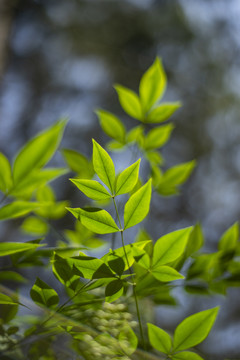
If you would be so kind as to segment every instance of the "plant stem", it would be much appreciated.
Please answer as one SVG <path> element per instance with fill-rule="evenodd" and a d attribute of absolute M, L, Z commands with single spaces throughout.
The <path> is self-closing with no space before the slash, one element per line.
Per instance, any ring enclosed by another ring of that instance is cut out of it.
<path fill-rule="evenodd" d="M 144 350 L 146 349 L 143 332 L 143 330 L 140 313 L 139 308 L 139 306 L 136 292 L 135 287 L 136 285 L 134 281 L 134 278 L 127 254 L 124 242 L 123 232 L 125 231 L 122 228 L 121 222 L 117 207 L 116 202 L 114 197 L 112 197 L 116 212 L 119 223 L 121 230 L 120 229 L 121 234 L 122 248 L 123 246 L 124 253 L 131 277 L 133 286 L 133 291 L 135 302 L 136 309 L 139 326 L 140 333 L 143 345 Z"/>

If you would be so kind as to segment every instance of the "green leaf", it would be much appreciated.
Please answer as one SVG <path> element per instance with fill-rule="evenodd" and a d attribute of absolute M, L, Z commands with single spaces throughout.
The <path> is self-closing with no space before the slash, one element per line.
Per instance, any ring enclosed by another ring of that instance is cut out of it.
<path fill-rule="evenodd" d="M 227 251 L 236 249 L 239 238 L 239 224 L 240 223 L 236 222 L 223 234 L 219 242 L 218 249 L 223 251 Z"/>
<path fill-rule="evenodd" d="M 157 149 L 158 148 L 163 146 L 169 139 L 174 127 L 172 124 L 166 124 L 168 125 L 161 126 L 153 129 L 149 131 L 149 132 L 145 138 L 144 148 L 147 150 Z"/>
<path fill-rule="evenodd" d="M 100 110 L 96 111 L 96 113 L 99 119 L 100 123 L 100 124 L 104 132 L 110 137 L 120 142 L 121 143 L 125 143 L 125 139 L 126 131 L 124 126 L 120 120 L 120 119 L 111 113 L 104 110 Z"/>
<path fill-rule="evenodd" d="M 136 142 L 142 141 L 140 140 L 143 136 L 143 130 L 144 130 L 142 125 L 138 125 L 140 126 L 133 127 L 127 134 L 126 139 L 127 143 Z"/>
<path fill-rule="evenodd" d="M 21 228 L 25 233 L 33 235 L 45 235 L 48 231 L 48 226 L 46 222 L 36 217 L 32 216 L 30 216 L 25 219 L 21 226 Z"/>
<path fill-rule="evenodd" d="M 165 235 L 157 240 L 154 247 L 152 270 L 156 266 L 163 265 L 173 261 L 179 257 L 180 257 L 184 250 L 188 240 L 190 234 L 192 230 L 192 227 L 188 227 L 180 230 L 175 231 Z"/>
<path fill-rule="evenodd" d="M 136 119 L 141 120 L 142 118 L 142 110 L 139 98 L 135 92 L 127 88 L 120 85 L 115 85 L 114 87 L 117 92 L 119 99 L 119 101 L 124 111 L 130 116 Z"/>
<path fill-rule="evenodd" d="M 30 198 L 33 192 L 34 191 L 40 187 L 53 180 L 60 176 L 64 175 L 67 171 L 66 169 L 62 168 L 56 169 L 58 168 L 48 168 L 46 169 L 37 169 L 32 172 L 24 179 L 19 183 L 13 186 L 15 187 L 11 190 L 11 195 L 21 198 Z"/>
<path fill-rule="evenodd" d="M 8 296 L 4 294 L 0 294 L 0 304 L 7 305 L 18 305 L 18 303 L 13 300 Z"/>
<path fill-rule="evenodd" d="M 77 173 L 81 178 L 85 178 L 90 179 L 93 177 L 94 173 L 92 162 L 88 160 L 85 156 L 78 152 L 74 150 L 68 149 L 61 150 L 64 159 L 71 170 Z"/>
<path fill-rule="evenodd" d="M 12 271 L 5 271 L 1 270 L 0 273 L 0 283 L 1 283 L 5 281 L 7 282 L 11 281 L 15 282 L 22 283 L 26 282 L 26 280 L 23 276 L 16 272 Z"/>
<path fill-rule="evenodd" d="M 178 193 L 178 191 L 177 187 L 184 183 L 188 178 L 191 174 L 196 165 L 196 163 L 193 159 L 193 161 L 188 162 L 177 165 L 169 169 L 165 172 L 161 178 L 159 183 L 157 186 L 157 190 L 161 195 L 165 195 L 166 196 Z"/>
<path fill-rule="evenodd" d="M 147 116 L 146 122 L 149 123 L 160 123 L 165 121 L 169 119 L 173 113 L 175 113 L 176 110 L 181 107 L 181 103 L 179 102 L 175 102 L 177 103 L 165 103 L 160 105 L 152 110 Z"/>
<path fill-rule="evenodd" d="M 169 334 L 160 328 L 150 323 L 148 323 L 148 335 L 150 343 L 154 349 L 155 349 L 166 354 L 168 354 L 171 352 L 172 344 L 172 340 Z"/>
<path fill-rule="evenodd" d="M 188 243 L 186 248 L 186 252 L 185 254 L 186 258 L 190 256 L 194 253 L 196 252 L 203 246 L 204 242 L 204 238 L 200 224 L 196 224 L 193 228 L 193 229 L 189 237 Z"/>
<path fill-rule="evenodd" d="M 172 360 L 205 360 L 202 357 L 195 353 L 189 351 L 185 351 L 183 352 L 178 353 L 174 355 L 173 354 Z"/>
<path fill-rule="evenodd" d="M 57 279 L 67 287 L 74 291 L 75 291 L 79 283 L 79 278 L 80 276 L 75 274 L 73 270 L 73 264 L 70 264 L 68 259 L 63 258 L 57 254 L 55 252 L 54 257 L 52 263 L 53 263 L 52 267 L 53 273 Z"/>
<path fill-rule="evenodd" d="M 119 195 L 124 194 L 129 192 L 133 189 L 136 184 L 138 179 L 139 169 L 141 159 L 139 159 L 139 160 L 130 166 L 122 172 L 120 174 L 117 179 L 116 186 L 116 191 L 115 195 Z"/>
<path fill-rule="evenodd" d="M 8 192 L 11 187 L 12 187 L 12 181 L 11 166 L 7 158 L 0 152 L 0 170 L 1 168 L 0 175 L 0 191 L 2 191 L 4 193 Z"/>
<path fill-rule="evenodd" d="M 73 264 L 76 271 L 77 270 L 79 271 L 74 273 L 77 275 L 89 279 L 94 279 L 105 278 L 114 277 L 114 275 L 109 268 L 103 261 L 99 259 L 94 257 L 84 256 L 79 256 L 69 259 L 69 262 Z"/>
<path fill-rule="evenodd" d="M 87 196 L 92 199 L 95 200 L 105 200 L 111 198 L 111 194 L 105 189 L 103 185 L 102 185 L 97 181 L 93 180 L 81 179 L 70 179 L 78 188 L 81 191 Z"/>
<path fill-rule="evenodd" d="M 113 195 L 114 190 L 115 180 L 115 170 L 113 162 L 111 158 L 107 152 L 94 140 L 93 141 L 93 166 L 95 171 L 99 177 L 107 187 L 111 190 L 111 191 Z"/>
<path fill-rule="evenodd" d="M 23 216 L 36 209 L 39 208 L 40 204 L 38 203 L 22 201 L 15 201 L 11 203 L 0 208 L 0 220 L 6 220 L 15 218 Z"/>
<path fill-rule="evenodd" d="M 56 291 L 39 278 L 37 276 L 37 279 L 30 292 L 31 297 L 33 301 L 39 305 L 42 305 L 46 307 L 51 309 L 55 307 L 56 307 L 59 302 L 59 297 Z"/>
<path fill-rule="evenodd" d="M 161 98 L 165 90 L 167 80 L 166 79 L 166 75 L 162 66 L 161 60 L 157 57 L 152 66 L 146 71 L 142 77 L 140 82 L 139 89 L 141 103 L 145 113 L 149 111 L 152 106 Z"/>
<path fill-rule="evenodd" d="M 199 312 L 184 319 L 177 327 L 174 334 L 173 348 L 174 352 L 187 349 L 192 347 L 202 342 L 208 335 L 215 321 L 219 308 L 220 307 L 215 307 L 215 308 Z"/>
<path fill-rule="evenodd" d="M 42 167 L 48 162 L 55 152 L 61 140 L 65 126 L 68 120 L 64 119 L 59 121 L 52 126 L 29 141 L 20 151 L 15 160 L 13 167 L 13 173 L 14 183 L 16 184 L 23 180 L 27 176 L 34 170 Z"/>
<path fill-rule="evenodd" d="M 135 225 L 142 221 L 147 215 L 149 211 L 151 196 L 151 178 L 147 183 L 138 190 L 130 197 L 125 206 L 124 211 L 124 229 L 126 229 Z"/>
<path fill-rule="evenodd" d="M 110 140 L 112 141 L 107 142 L 106 147 L 109 151 L 115 151 L 122 150 L 124 147 L 126 145 L 115 140 Z"/>
<path fill-rule="evenodd" d="M 121 296 L 122 296 L 123 292 L 123 285 L 121 280 L 119 279 L 115 279 L 117 280 L 114 280 L 107 285 L 105 291 L 105 301 L 108 302 L 112 302 L 116 300 Z"/>
<path fill-rule="evenodd" d="M 42 245 L 36 244 L 34 244 L 29 242 L 25 243 L 5 242 L 1 242 L 0 245 L 0 257 L 9 255 L 24 251 L 36 249 L 38 247 Z"/>
<path fill-rule="evenodd" d="M 179 279 L 183 279 L 184 277 L 177 271 L 173 268 L 168 266 L 155 266 L 151 271 L 152 275 L 158 280 L 162 282 L 166 282 L 173 281 Z"/>
<path fill-rule="evenodd" d="M 134 352 L 137 348 L 138 343 L 138 339 L 131 327 L 129 325 L 129 327 L 121 331 L 118 337 L 118 339 L 120 343 L 120 345 L 124 352 L 126 354 L 129 356 L 134 353 Z"/>
<path fill-rule="evenodd" d="M 111 216 L 107 211 L 101 209 L 91 208 L 86 209 L 76 208 L 67 208 L 67 210 L 71 212 L 82 224 L 90 230 L 96 233 L 101 234 L 105 234 L 110 233 L 117 232 L 120 230 Z"/>

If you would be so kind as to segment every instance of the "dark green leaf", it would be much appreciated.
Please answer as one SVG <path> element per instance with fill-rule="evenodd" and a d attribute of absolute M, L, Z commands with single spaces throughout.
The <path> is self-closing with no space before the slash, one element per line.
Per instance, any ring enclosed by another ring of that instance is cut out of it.
<path fill-rule="evenodd" d="M 123 293 L 123 285 L 121 280 L 117 279 L 118 280 L 114 280 L 107 285 L 105 291 L 105 301 L 108 302 L 112 302 L 118 299 Z"/>
<path fill-rule="evenodd" d="M 33 301 L 39 305 L 41 305 L 45 306 L 49 308 L 53 308 L 56 307 L 59 302 L 59 298 L 58 295 L 54 289 L 53 289 L 43 281 L 39 278 L 38 277 L 30 292 L 31 297 Z"/>

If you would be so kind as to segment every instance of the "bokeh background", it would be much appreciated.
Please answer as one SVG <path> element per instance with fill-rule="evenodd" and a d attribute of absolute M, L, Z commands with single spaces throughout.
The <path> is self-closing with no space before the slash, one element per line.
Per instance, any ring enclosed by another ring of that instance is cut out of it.
<path fill-rule="evenodd" d="M 121 109 L 112 85 L 117 82 L 137 91 L 141 75 L 152 63 L 157 55 L 161 57 L 168 76 L 168 87 L 164 99 L 168 101 L 181 100 L 184 106 L 172 117 L 176 126 L 172 138 L 163 151 L 168 166 L 195 159 L 198 165 L 191 178 L 182 188 L 181 197 L 159 198 L 154 203 L 151 222 L 145 225 L 154 239 L 169 231 L 201 222 L 207 240 L 206 251 L 216 251 L 219 238 L 224 231 L 239 219 L 240 213 L 240 61 L 240 0 L 234 0 L 73 0 L 1 0 L 0 5 L 0 150 L 11 159 L 19 148 L 32 136 L 52 123 L 61 116 L 69 116 L 70 120 L 61 146 L 77 150 L 91 157 L 92 146 L 91 137 L 104 144 L 107 138 L 100 130 L 94 110 L 100 107 L 119 115 L 127 127 L 133 124 Z M 229 289 L 227 299 L 217 295 L 212 299 L 187 295 L 179 289 L 176 293 L 180 304 L 177 308 L 161 307 L 158 311 L 158 324 L 171 330 L 187 314 L 220 304 L 222 308 L 214 331 L 200 348 L 211 359 L 240 359 L 240 324 L 239 289 Z M 76 190 L 69 186 L 66 176 L 56 182 L 58 199 L 76 198 Z M 14 241 L 15 230 L 7 223 L 2 223 L 0 237 Z M 53 165 L 62 165 L 62 159 L 59 153 L 53 160 Z"/>

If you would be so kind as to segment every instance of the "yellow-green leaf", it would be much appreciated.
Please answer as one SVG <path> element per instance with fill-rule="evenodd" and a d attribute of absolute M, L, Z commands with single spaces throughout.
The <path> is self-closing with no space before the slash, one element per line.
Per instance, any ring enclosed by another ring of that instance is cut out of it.
<path fill-rule="evenodd" d="M 175 113 L 177 109 L 181 107 L 181 103 L 179 102 L 175 102 L 177 103 L 165 103 L 160 105 L 155 108 L 148 114 L 146 119 L 145 122 L 150 123 L 159 123 L 163 122 L 167 120 Z"/>
<path fill-rule="evenodd" d="M 90 230 L 96 233 L 101 234 L 105 234 L 110 233 L 117 232 L 120 230 L 111 216 L 107 211 L 101 209 L 91 208 L 87 209 L 75 208 L 67 208 L 67 210 L 71 212 L 82 224 Z"/>
<path fill-rule="evenodd" d="M 150 110 L 151 107 L 161 98 L 164 93 L 166 86 L 167 79 L 160 59 L 157 57 L 153 64 L 144 74 L 141 79 L 139 89 L 141 103 L 145 113 Z"/>
<path fill-rule="evenodd" d="M 40 204 L 35 202 L 20 201 L 16 201 L 4 206 L 0 209 L 0 220 L 6 220 L 15 218 L 23 216 L 36 209 L 40 207 L 41 206 Z"/>
<path fill-rule="evenodd" d="M 124 211 L 124 229 L 126 229 L 135 225 L 142 221 L 147 215 L 149 211 L 151 196 L 151 188 L 152 190 L 151 182 L 151 178 L 147 183 L 138 190 L 130 197 L 125 206 Z"/>
<path fill-rule="evenodd" d="M 105 189 L 103 185 L 102 185 L 97 181 L 93 180 L 81 179 L 70 179 L 78 188 L 81 191 L 87 196 L 92 199 L 95 200 L 105 200 L 110 198 L 111 196 L 111 194 Z"/>
<path fill-rule="evenodd" d="M 184 277 L 183 275 L 182 275 L 177 271 L 173 268 L 169 266 L 165 266 L 159 265 L 161 266 L 156 266 L 152 268 L 151 272 L 154 277 L 158 280 L 162 282 L 167 282 L 176 280 L 185 278 Z"/>
<path fill-rule="evenodd" d="M 115 170 L 113 162 L 111 158 L 107 152 L 94 140 L 93 141 L 93 166 L 95 171 L 99 177 L 107 187 L 111 190 L 111 191 L 113 195 L 114 190 L 115 180 Z"/>
<path fill-rule="evenodd" d="M 99 119 L 100 123 L 100 124 L 104 132 L 110 137 L 116 140 L 121 143 L 124 143 L 125 141 L 126 130 L 123 124 L 119 118 L 118 118 L 113 114 L 104 110 L 100 110 L 96 111 L 96 113 Z"/>
<path fill-rule="evenodd" d="M 149 131 L 145 138 L 144 148 L 147 150 L 157 149 L 158 148 L 163 146 L 169 139 L 174 127 L 172 124 L 166 124 L 168 125 L 161 126 L 153 129 Z"/>
<path fill-rule="evenodd" d="M 119 100 L 120 103 L 124 111 L 130 116 L 138 120 L 142 120 L 142 110 L 139 98 L 135 92 L 125 87 L 120 85 L 117 85 L 114 87 L 118 94 Z"/>
<path fill-rule="evenodd" d="M 149 340 L 153 348 L 157 350 L 166 354 L 169 354 L 171 351 L 172 344 L 172 340 L 169 334 L 162 329 L 150 323 L 148 323 L 148 334 Z"/>
<path fill-rule="evenodd" d="M 5 156 L 5 155 L 0 152 L 0 191 L 1 191 L 5 193 L 12 187 L 12 181 L 11 166 L 8 160 Z"/>
<path fill-rule="evenodd" d="M 120 174 L 117 179 L 116 186 L 116 191 L 115 195 L 119 195 L 124 194 L 129 192 L 133 189 L 137 182 L 138 178 L 139 168 L 141 159 L 139 159 L 139 160 L 130 166 L 122 172 Z"/>
<path fill-rule="evenodd" d="M 28 243 L 2 242 L 0 244 L 0 257 L 2 256 L 6 256 L 14 254 L 20 252 L 31 250 L 33 250 L 42 245 L 26 242 Z"/>

